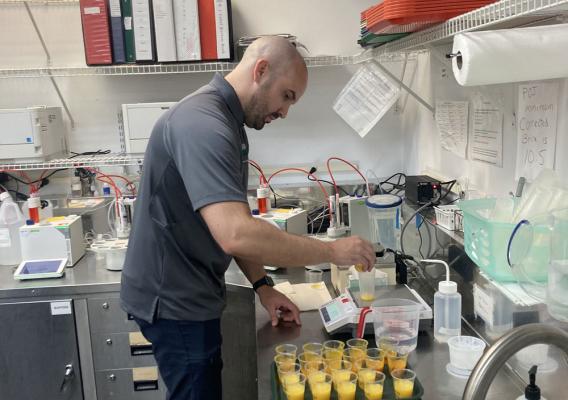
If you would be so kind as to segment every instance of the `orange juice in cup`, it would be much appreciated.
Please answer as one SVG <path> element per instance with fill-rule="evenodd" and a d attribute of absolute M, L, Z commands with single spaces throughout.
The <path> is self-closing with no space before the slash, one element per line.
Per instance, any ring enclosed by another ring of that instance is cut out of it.
<path fill-rule="evenodd" d="M 400 369 L 392 372 L 391 375 L 393 379 L 393 383 L 395 394 L 396 399 L 406 399 L 412 397 L 414 389 L 414 383 L 416 375 L 412 370 L 406 369 Z"/>
<path fill-rule="evenodd" d="M 365 396 L 365 400 L 382 400 L 383 395 L 384 383 L 386 377 L 383 373 L 378 371 L 374 371 L 374 375 L 372 379 L 368 379 L 364 384 L 363 388 Z"/>
<path fill-rule="evenodd" d="M 310 389 L 314 400 L 330 400 L 332 385 L 332 377 L 328 374 L 321 372 L 314 373 L 309 379 Z"/>
<path fill-rule="evenodd" d="M 302 374 L 297 375 L 290 373 L 288 373 L 283 376 L 282 385 L 285 393 L 288 400 L 304 400 L 305 388 L 305 376 Z M 295 376 L 289 380 L 288 378 L 292 376 Z"/>
<path fill-rule="evenodd" d="M 366 354 L 365 367 L 373 369 L 377 371 L 384 371 L 385 354 L 384 350 L 376 348 L 368 348 Z"/>
<path fill-rule="evenodd" d="M 357 376 L 355 373 L 351 372 L 348 379 L 338 382 L 335 386 L 338 400 L 355 400 L 356 391 L 357 387 Z"/>

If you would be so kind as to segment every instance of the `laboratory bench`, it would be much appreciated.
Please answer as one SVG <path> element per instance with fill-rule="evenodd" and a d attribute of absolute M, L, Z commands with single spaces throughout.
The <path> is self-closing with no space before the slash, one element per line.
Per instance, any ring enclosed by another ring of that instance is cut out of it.
<path fill-rule="evenodd" d="M 67 268 L 64 278 L 29 281 L 17 281 L 12 278 L 14 267 L 0 267 L 0 338 L 1 367 L 0 384 L 8 398 L 16 400 L 32 398 L 57 399 L 133 399 L 152 400 L 165 398 L 165 389 L 156 369 L 150 346 L 138 332 L 138 327 L 119 306 L 120 272 L 108 270 L 89 252 L 74 268 Z M 269 316 L 256 297 L 249 282 L 233 262 L 226 273 L 227 293 L 227 307 L 222 319 L 224 371 L 224 399 L 271 399 L 270 372 L 275 346 L 280 343 L 302 344 L 309 341 L 323 341 L 331 338 L 325 331 L 318 311 L 301 313 L 302 327 L 287 322 L 272 328 Z M 434 342 L 431 329 L 420 333 L 417 350 L 408 359 L 425 389 L 424 399 L 460 399 L 467 381 L 448 375 L 444 366 L 449 362 L 448 346 Z M 525 385 L 512 369 L 504 368 L 497 374 L 487 399 L 515 399 Z M 305 268 L 291 268 L 269 272 L 276 282 L 288 281 L 293 284 L 306 281 Z M 544 379 L 538 374 L 545 394 L 548 385 L 562 385 L 566 383 Z M 429 303 L 427 286 L 422 284 L 415 287 Z M 463 334 L 473 334 L 472 326 L 464 317 Z M 329 272 L 324 272 L 324 280 L 333 296 Z M 26 381 L 24 386 L 20 371 L 26 371 Z M 11 363 L 11 369 L 5 366 L 6 361 Z M 563 398 L 548 395 L 548 399 Z M 348 339 L 342 335 L 333 338 Z"/>

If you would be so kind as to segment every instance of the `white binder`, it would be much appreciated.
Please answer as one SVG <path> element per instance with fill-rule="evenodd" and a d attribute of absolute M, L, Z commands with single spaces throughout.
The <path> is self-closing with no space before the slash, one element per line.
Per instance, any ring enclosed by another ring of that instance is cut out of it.
<path fill-rule="evenodd" d="M 173 0 L 153 0 L 153 10 L 157 60 L 159 62 L 168 62 L 177 61 L 177 57 L 175 33 L 174 23 Z"/>
<path fill-rule="evenodd" d="M 201 60 L 201 52 L 200 37 L 199 22 L 198 5 L 197 0 L 173 0 L 174 11 L 175 29 L 176 44 L 178 61 L 182 61 Z"/>

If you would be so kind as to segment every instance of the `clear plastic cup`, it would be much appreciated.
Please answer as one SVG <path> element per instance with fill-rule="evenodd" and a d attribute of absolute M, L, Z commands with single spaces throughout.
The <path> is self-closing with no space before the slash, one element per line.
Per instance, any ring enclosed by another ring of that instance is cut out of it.
<path fill-rule="evenodd" d="M 364 366 L 381 372 L 384 370 L 385 358 L 385 351 L 381 349 L 377 348 L 368 348 L 366 352 L 366 358 Z"/>
<path fill-rule="evenodd" d="M 306 379 L 303 374 L 299 374 L 294 376 L 294 378 L 287 381 L 283 382 L 283 388 L 285 393 L 288 400 L 304 400 Z"/>
<path fill-rule="evenodd" d="M 351 339 L 347 340 L 346 344 L 348 348 L 354 347 L 355 348 L 359 348 L 363 350 L 364 351 L 366 351 L 368 346 L 368 341 L 364 339 L 360 338 L 353 338 L 355 339 Z"/>
<path fill-rule="evenodd" d="M 411 370 L 407 369 L 399 369 L 391 373 L 395 394 L 396 399 L 407 399 L 412 397 L 414 390 L 414 383 L 416 376 L 415 372 Z"/>
<path fill-rule="evenodd" d="M 364 383 L 363 388 L 365 396 L 365 400 L 382 400 L 383 396 L 384 383 L 386 378 L 382 372 L 376 371 L 375 372 L 373 379 L 369 379 Z"/>
<path fill-rule="evenodd" d="M 338 400 L 355 400 L 356 391 L 357 387 L 357 376 L 355 373 L 351 372 L 347 378 L 338 382 L 334 382 Z"/>
<path fill-rule="evenodd" d="M 289 372 L 293 371 L 293 368 L 296 363 L 295 364 L 295 359 L 289 358 L 291 357 L 287 354 L 279 354 L 274 357 L 274 361 L 276 365 L 277 369 L 277 371 Z"/>
<path fill-rule="evenodd" d="M 389 369 L 392 375 L 392 372 L 401 369 L 405 369 L 407 364 L 408 354 L 403 354 L 397 353 L 394 351 L 388 351 L 386 356 Z"/>
<path fill-rule="evenodd" d="M 277 371 L 279 379 L 282 384 L 289 380 L 294 380 L 294 378 L 289 376 L 292 375 L 299 375 L 301 372 L 301 368 L 299 363 L 295 363 L 290 365 L 288 364 L 283 364 L 277 365 Z"/>
<path fill-rule="evenodd" d="M 341 341 L 337 340 L 331 340 L 323 342 L 323 347 L 324 351 L 327 350 L 338 350 L 343 351 L 345 347 L 345 343 Z"/>
<path fill-rule="evenodd" d="M 375 378 L 376 372 L 374 369 L 365 368 L 361 368 L 358 372 L 358 383 L 360 388 L 364 390 L 364 385 Z"/>
<path fill-rule="evenodd" d="M 360 297 L 362 301 L 369 302 L 375 300 L 375 273 L 374 268 L 372 271 L 368 271 L 358 272 L 359 281 Z"/>
<path fill-rule="evenodd" d="M 314 353 L 307 353 L 303 352 L 305 353 L 300 353 L 298 356 L 298 360 L 301 367 L 301 372 L 305 375 L 307 375 L 307 363 L 311 361 L 323 360 L 322 356 L 320 356 Z"/>
<path fill-rule="evenodd" d="M 318 373 L 314 374 L 308 379 L 313 400 L 330 400 L 332 387 L 332 379 L 331 375 L 323 372 Z"/>
<path fill-rule="evenodd" d="M 291 355 L 295 358 L 296 358 L 297 350 L 297 346 L 293 344 L 280 344 L 275 347 L 275 351 L 276 355 L 281 354 L 287 354 Z"/>
<path fill-rule="evenodd" d="M 321 282 L 323 279 L 323 271 L 318 269 L 312 269 L 308 271 L 306 271 L 307 281 L 309 283 L 314 283 Z"/>
<path fill-rule="evenodd" d="M 306 375 L 308 379 L 312 373 L 325 372 L 327 372 L 327 364 L 322 360 L 315 360 L 313 361 L 308 361 L 305 368 L 306 370 Z"/>
<path fill-rule="evenodd" d="M 312 353 L 313 353 L 321 358 L 321 357 L 323 353 L 323 346 L 321 343 L 313 342 L 308 342 L 310 343 L 305 343 L 303 346 L 303 351 L 308 355 Z"/>
<path fill-rule="evenodd" d="M 484 341 L 475 337 L 469 336 L 453 336 L 448 341 L 450 356 L 450 364 L 454 367 L 458 369 L 470 371 L 473 369 L 483 354 L 486 345 Z"/>
<path fill-rule="evenodd" d="M 351 347 L 344 350 L 343 357 L 347 361 L 351 362 L 353 372 L 357 373 L 361 368 L 364 361 L 366 357 L 366 352 L 360 348 Z"/>
<path fill-rule="evenodd" d="M 327 364 L 329 372 L 333 379 L 334 385 L 341 381 L 349 378 L 352 371 L 352 366 L 351 362 L 344 360 L 335 360 L 332 362 Z"/>

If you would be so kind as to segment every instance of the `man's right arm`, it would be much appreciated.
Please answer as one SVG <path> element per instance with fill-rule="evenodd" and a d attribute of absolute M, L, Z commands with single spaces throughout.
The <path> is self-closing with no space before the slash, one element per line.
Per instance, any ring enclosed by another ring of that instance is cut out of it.
<path fill-rule="evenodd" d="M 221 202 L 211 204 L 202 208 L 200 212 L 213 236 L 224 252 L 235 257 L 249 260 L 266 265 L 271 265 L 285 267 L 296 267 L 327 262 L 332 262 L 338 265 L 364 264 L 369 270 L 374 264 L 375 256 L 372 244 L 358 237 L 351 237 L 337 240 L 333 242 L 325 242 L 306 237 L 288 234 L 269 224 L 250 215 L 250 211 L 246 203 L 236 202 Z"/>

